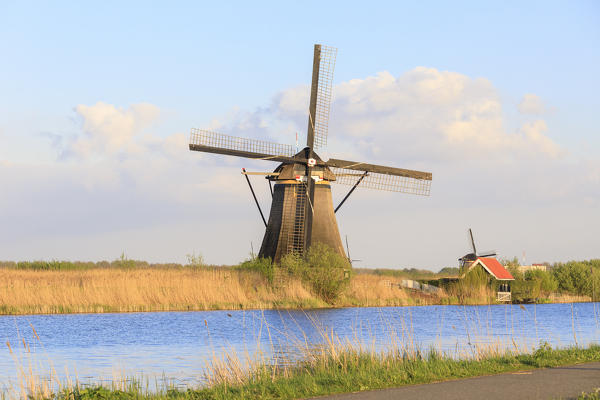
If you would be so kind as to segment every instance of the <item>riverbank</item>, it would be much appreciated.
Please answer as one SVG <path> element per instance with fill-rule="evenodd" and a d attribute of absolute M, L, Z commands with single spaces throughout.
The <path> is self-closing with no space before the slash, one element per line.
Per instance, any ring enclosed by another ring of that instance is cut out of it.
<path fill-rule="evenodd" d="M 180 390 L 173 388 L 160 389 L 158 393 L 150 393 L 138 383 L 115 384 L 110 388 L 100 386 L 84 388 L 75 387 L 65 388 L 52 395 L 33 392 L 28 393 L 30 398 L 81 399 L 245 399 L 292 399 L 389 388 L 512 372 L 600 361 L 600 346 L 596 345 L 584 348 L 553 349 L 544 344 L 530 354 L 499 354 L 492 352 L 474 354 L 473 359 L 459 360 L 446 357 L 434 351 L 425 356 L 418 352 L 392 351 L 385 353 L 375 353 L 349 347 L 340 348 L 333 345 L 312 354 L 306 361 L 287 367 L 279 367 L 262 364 L 254 367 L 248 372 L 244 372 L 235 365 L 213 362 L 212 367 L 213 380 L 207 388 Z"/>
<path fill-rule="evenodd" d="M 191 311 L 239 309 L 281 309 L 359 306 L 388 306 L 436 304 L 447 300 L 447 296 L 415 295 L 388 283 L 401 280 L 397 278 L 383 278 L 373 275 L 361 274 L 353 277 L 347 290 L 333 305 L 324 302 L 299 280 L 289 277 L 277 280 L 271 285 L 260 272 L 220 268 L 148 268 L 116 269 L 112 268 L 62 271 L 0 269 L 0 315 L 27 314 L 84 313 L 160 311 Z"/>
<path fill-rule="evenodd" d="M 279 276 L 270 284 L 260 272 L 228 268 L 193 268 L 185 267 L 159 268 L 148 267 L 144 268 L 96 268 L 69 270 L 45 270 L 0 268 L 0 315 L 36 314 L 125 312 L 230 310 L 241 309 L 287 309 L 310 308 L 391 306 L 450 304 L 493 304 L 493 293 L 482 291 L 462 300 L 443 291 L 437 293 L 425 293 L 400 287 L 401 277 L 364 273 L 357 274 L 352 277 L 348 287 L 333 304 L 327 303 L 312 292 L 311 288 L 298 279 L 287 276 Z M 581 296 L 577 298 L 554 298 L 554 302 L 590 300 Z"/>

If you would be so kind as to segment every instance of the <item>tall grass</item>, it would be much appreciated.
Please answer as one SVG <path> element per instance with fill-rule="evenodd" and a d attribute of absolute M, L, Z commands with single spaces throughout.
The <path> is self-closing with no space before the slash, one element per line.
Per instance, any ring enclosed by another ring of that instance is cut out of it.
<path fill-rule="evenodd" d="M 296 358 L 278 354 L 272 342 L 270 348 L 252 353 L 224 352 L 209 358 L 203 368 L 203 386 L 196 388 L 178 389 L 168 384 L 152 389 L 147 381 L 120 377 L 105 387 L 80 385 L 76 379 L 59 380 L 48 359 L 50 373 L 43 377 L 33 368 L 28 344 L 23 341 L 24 352 L 12 352 L 19 375 L 18 383 L 8 392 L 8 397 L 36 400 L 53 398 L 66 400 L 146 398 L 151 399 L 282 399 L 303 398 L 328 394 L 378 389 L 528 369 L 549 367 L 600 360 L 600 346 L 594 345 L 584 348 L 553 349 L 545 342 L 535 349 L 529 349 L 525 346 L 516 346 L 510 351 L 494 345 L 478 345 L 461 357 L 451 356 L 436 348 L 420 349 L 410 335 L 390 334 L 384 348 L 374 346 L 374 341 L 357 339 L 342 339 L 329 330 L 320 328 L 321 341 L 316 345 L 305 336 L 288 333 L 287 342 L 295 348 Z M 271 327 L 266 323 L 268 335 Z M 34 329 L 35 338 L 39 339 Z"/>
<path fill-rule="evenodd" d="M 101 268 L 66 270 L 0 269 L 0 315 L 105 312 L 182 311 L 214 310 L 219 309 L 316 308 L 333 306 L 322 299 L 313 286 L 299 278 L 287 275 L 283 280 L 276 279 L 273 283 L 260 271 L 219 268 Z M 351 278 L 346 289 L 339 296 L 334 303 L 336 307 L 367 306 L 392 306 L 446 304 L 489 304 L 494 302 L 494 292 L 487 286 L 467 286 L 448 289 L 434 295 L 400 288 L 401 278 L 389 276 L 384 279 L 377 275 L 360 273 Z M 554 302 L 584 301 L 589 298 L 560 295 L 550 298 Z"/>
<path fill-rule="evenodd" d="M 438 381 L 537 368 L 549 367 L 588 361 L 597 361 L 600 357 L 600 346 L 592 346 L 587 349 L 574 348 L 557 350 L 543 346 L 529 354 L 517 354 L 508 352 L 481 354 L 476 358 L 464 360 L 453 359 L 433 350 L 425 354 L 421 352 L 391 351 L 380 353 L 357 349 L 333 347 L 315 355 L 311 358 L 290 368 L 277 368 L 270 366 L 262 366 L 248 374 L 244 381 L 224 380 L 208 388 L 177 393 L 183 397 L 188 397 L 232 399 L 239 398 L 250 399 L 257 398 L 304 398 L 328 394 L 353 392 L 386 388 L 412 384 L 420 384 Z"/>
<path fill-rule="evenodd" d="M 220 268 L 148 268 L 99 268 L 66 270 L 0 269 L 0 314 L 78 313 L 97 312 L 183 311 L 190 310 L 289 308 L 314 308 L 332 306 L 323 300 L 311 285 L 294 276 L 286 276 L 284 281 L 272 285 L 261 271 Z M 439 303 L 447 300 L 442 297 L 424 296 L 410 293 L 396 286 L 384 286 L 380 276 L 361 274 L 352 278 L 347 288 L 335 302 L 335 306 L 392 306 Z M 389 277 L 391 283 L 400 283 L 400 278 Z"/>
<path fill-rule="evenodd" d="M 323 304 L 296 280 L 290 280 L 285 287 L 274 289 L 260 273 L 249 271 L 236 271 L 220 269 L 99 269 L 64 271 L 38 270 L 0 270 L 0 313 L 7 314 L 99 312 L 169 311 L 178 310 L 197 310 L 286 307 L 305 307 L 322 306 Z"/>
<path fill-rule="evenodd" d="M 437 294 L 427 294 L 400 288 L 399 284 L 406 274 L 380 270 L 370 273 L 364 269 L 347 280 L 337 278 L 338 285 L 317 285 L 312 282 L 317 268 L 306 273 L 293 274 L 283 273 L 268 263 L 252 264 L 257 268 L 245 268 L 243 263 L 239 268 L 206 266 L 200 256 L 190 256 L 190 264 L 184 266 L 177 264 L 155 264 L 127 259 L 123 254 L 119 260 L 98 262 L 39 261 L 25 262 L 0 262 L 0 314 L 164 311 L 231 309 L 302 308 L 360 306 L 390 306 L 444 304 L 490 304 L 495 302 L 494 285 L 478 283 L 478 276 L 472 282 L 464 279 L 450 284 Z M 590 295 L 569 292 L 559 288 L 559 292 L 547 294 L 541 301 L 554 302 L 589 301 Z M 583 272 L 600 276 L 596 260 L 591 260 Z M 597 299 L 600 294 L 600 282 L 588 284 Z M 588 276 L 579 273 L 579 280 Z M 316 275 L 328 277 L 333 274 Z"/>
<path fill-rule="evenodd" d="M 431 280 L 452 277 L 459 277 L 459 267 L 443 267 L 440 271 L 436 272 L 429 270 L 413 268 L 396 269 L 378 268 L 373 269 L 367 268 L 355 268 L 356 273 L 361 274 L 373 274 L 383 276 L 390 276 L 404 279 L 421 280 Z"/>

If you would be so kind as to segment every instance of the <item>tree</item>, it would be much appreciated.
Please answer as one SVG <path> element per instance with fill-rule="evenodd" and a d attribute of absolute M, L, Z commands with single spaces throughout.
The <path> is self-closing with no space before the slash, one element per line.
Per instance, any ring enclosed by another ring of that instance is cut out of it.
<path fill-rule="evenodd" d="M 558 284 L 558 289 L 562 291 L 578 295 L 592 295 L 593 282 L 592 279 L 592 268 L 584 263 L 571 261 L 571 262 L 556 265 L 553 270 L 553 274 Z"/>
<path fill-rule="evenodd" d="M 529 289 L 531 290 L 532 298 L 547 297 L 550 293 L 555 292 L 558 288 L 558 283 L 552 273 L 540 270 L 534 270 L 526 272 L 524 277 L 526 282 L 529 282 Z"/>

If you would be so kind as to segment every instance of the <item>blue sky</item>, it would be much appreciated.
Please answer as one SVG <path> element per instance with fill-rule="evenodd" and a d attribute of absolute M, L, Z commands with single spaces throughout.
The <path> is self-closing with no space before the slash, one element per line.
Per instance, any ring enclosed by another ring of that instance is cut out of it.
<path fill-rule="evenodd" d="M 281 96 L 300 93 L 310 80 L 313 43 L 322 43 L 338 47 L 331 127 L 331 156 L 341 153 L 407 168 L 420 168 L 435 172 L 431 199 L 361 192 L 339 224 L 367 265 L 439 267 L 450 265 L 466 250 L 465 229 L 471 225 L 504 256 L 521 255 L 523 250 L 540 262 L 597 256 L 600 216 L 597 187 L 600 144 L 597 111 L 600 107 L 600 2 L 539 2 L 246 2 L 212 3 L 106 2 L 90 3 L 5 1 L 0 4 L 0 109 L 0 184 L 10 193 L 0 205 L 0 224 L 6 228 L 0 247 L 0 259 L 60 258 L 111 259 L 124 251 L 132 257 L 161 261 L 182 261 L 186 252 L 202 252 L 211 263 L 232 263 L 245 258 L 251 240 L 257 248 L 262 233 L 256 213 L 237 174 L 242 165 L 264 170 L 274 167 L 189 153 L 180 139 L 193 127 L 216 127 L 229 134 L 290 142 L 295 129 L 304 132 L 303 117 L 281 107 Z M 393 84 L 380 73 L 394 77 L 395 97 L 434 79 L 444 90 L 457 85 L 471 89 L 448 99 L 444 105 L 398 101 L 385 126 L 365 114 L 359 122 L 345 105 L 354 95 L 378 105 L 385 93 L 369 86 L 369 76 Z M 398 256 L 392 238 L 373 242 L 364 232 L 379 228 L 386 239 L 400 231 L 387 223 L 390 217 L 403 221 L 398 238 L 411 237 L 414 242 Z M 494 164 L 480 159 L 483 152 L 508 153 Z M 394 146 L 413 150 L 396 155 L 376 149 Z M 170 148 L 176 149 L 153 157 L 149 149 Z M 252 124 L 258 119 L 269 122 L 267 130 Z M 413 131 L 393 128 L 399 122 L 414 127 Z M 379 216 L 373 204 L 381 204 L 388 214 Z M 457 118 L 469 119 L 471 126 L 457 125 Z M 223 183 L 210 191 L 210 178 Z M 76 153 L 83 146 L 92 146 L 91 153 Z M 521 192 L 518 202 L 506 193 Z M 489 132 L 477 138 L 473 129 Z M 356 126 L 378 127 L 358 132 Z M 163 193 L 184 192 L 171 198 Z M 235 232 L 233 244 L 225 239 Z M 350 82 L 362 82 L 354 89 Z"/>

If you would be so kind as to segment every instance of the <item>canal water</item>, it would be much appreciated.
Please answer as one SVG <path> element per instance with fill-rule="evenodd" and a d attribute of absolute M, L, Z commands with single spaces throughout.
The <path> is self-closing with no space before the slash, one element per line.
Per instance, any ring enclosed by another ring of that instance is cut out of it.
<path fill-rule="evenodd" d="M 302 349 L 322 345 L 332 339 L 380 351 L 393 346 L 400 349 L 429 351 L 432 347 L 454 357 L 469 357 L 482 348 L 529 350 L 544 342 L 560 347 L 600 343 L 600 303 L 576 303 L 571 304 L 463 306 L 436 306 L 328 309 L 297 311 L 256 310 L 252 311 L 164 312 L 114 314 L 92 314 L 0 316 L 0 390 L 9 390 L 18 384 L 19 375 L 28 374 L 31 366 L 34 375 L 45 376 L 52 370 L 61 378 L 84 383 L 106 382 L 116 379 L 138 377 L 153 382 L 166 378 L 173 385 L 185 387 L 201 385 L 208 362 L 233 352 L 242 360 L 260 355 L 269 362 L 288 362 L 302 358 Z"/>

